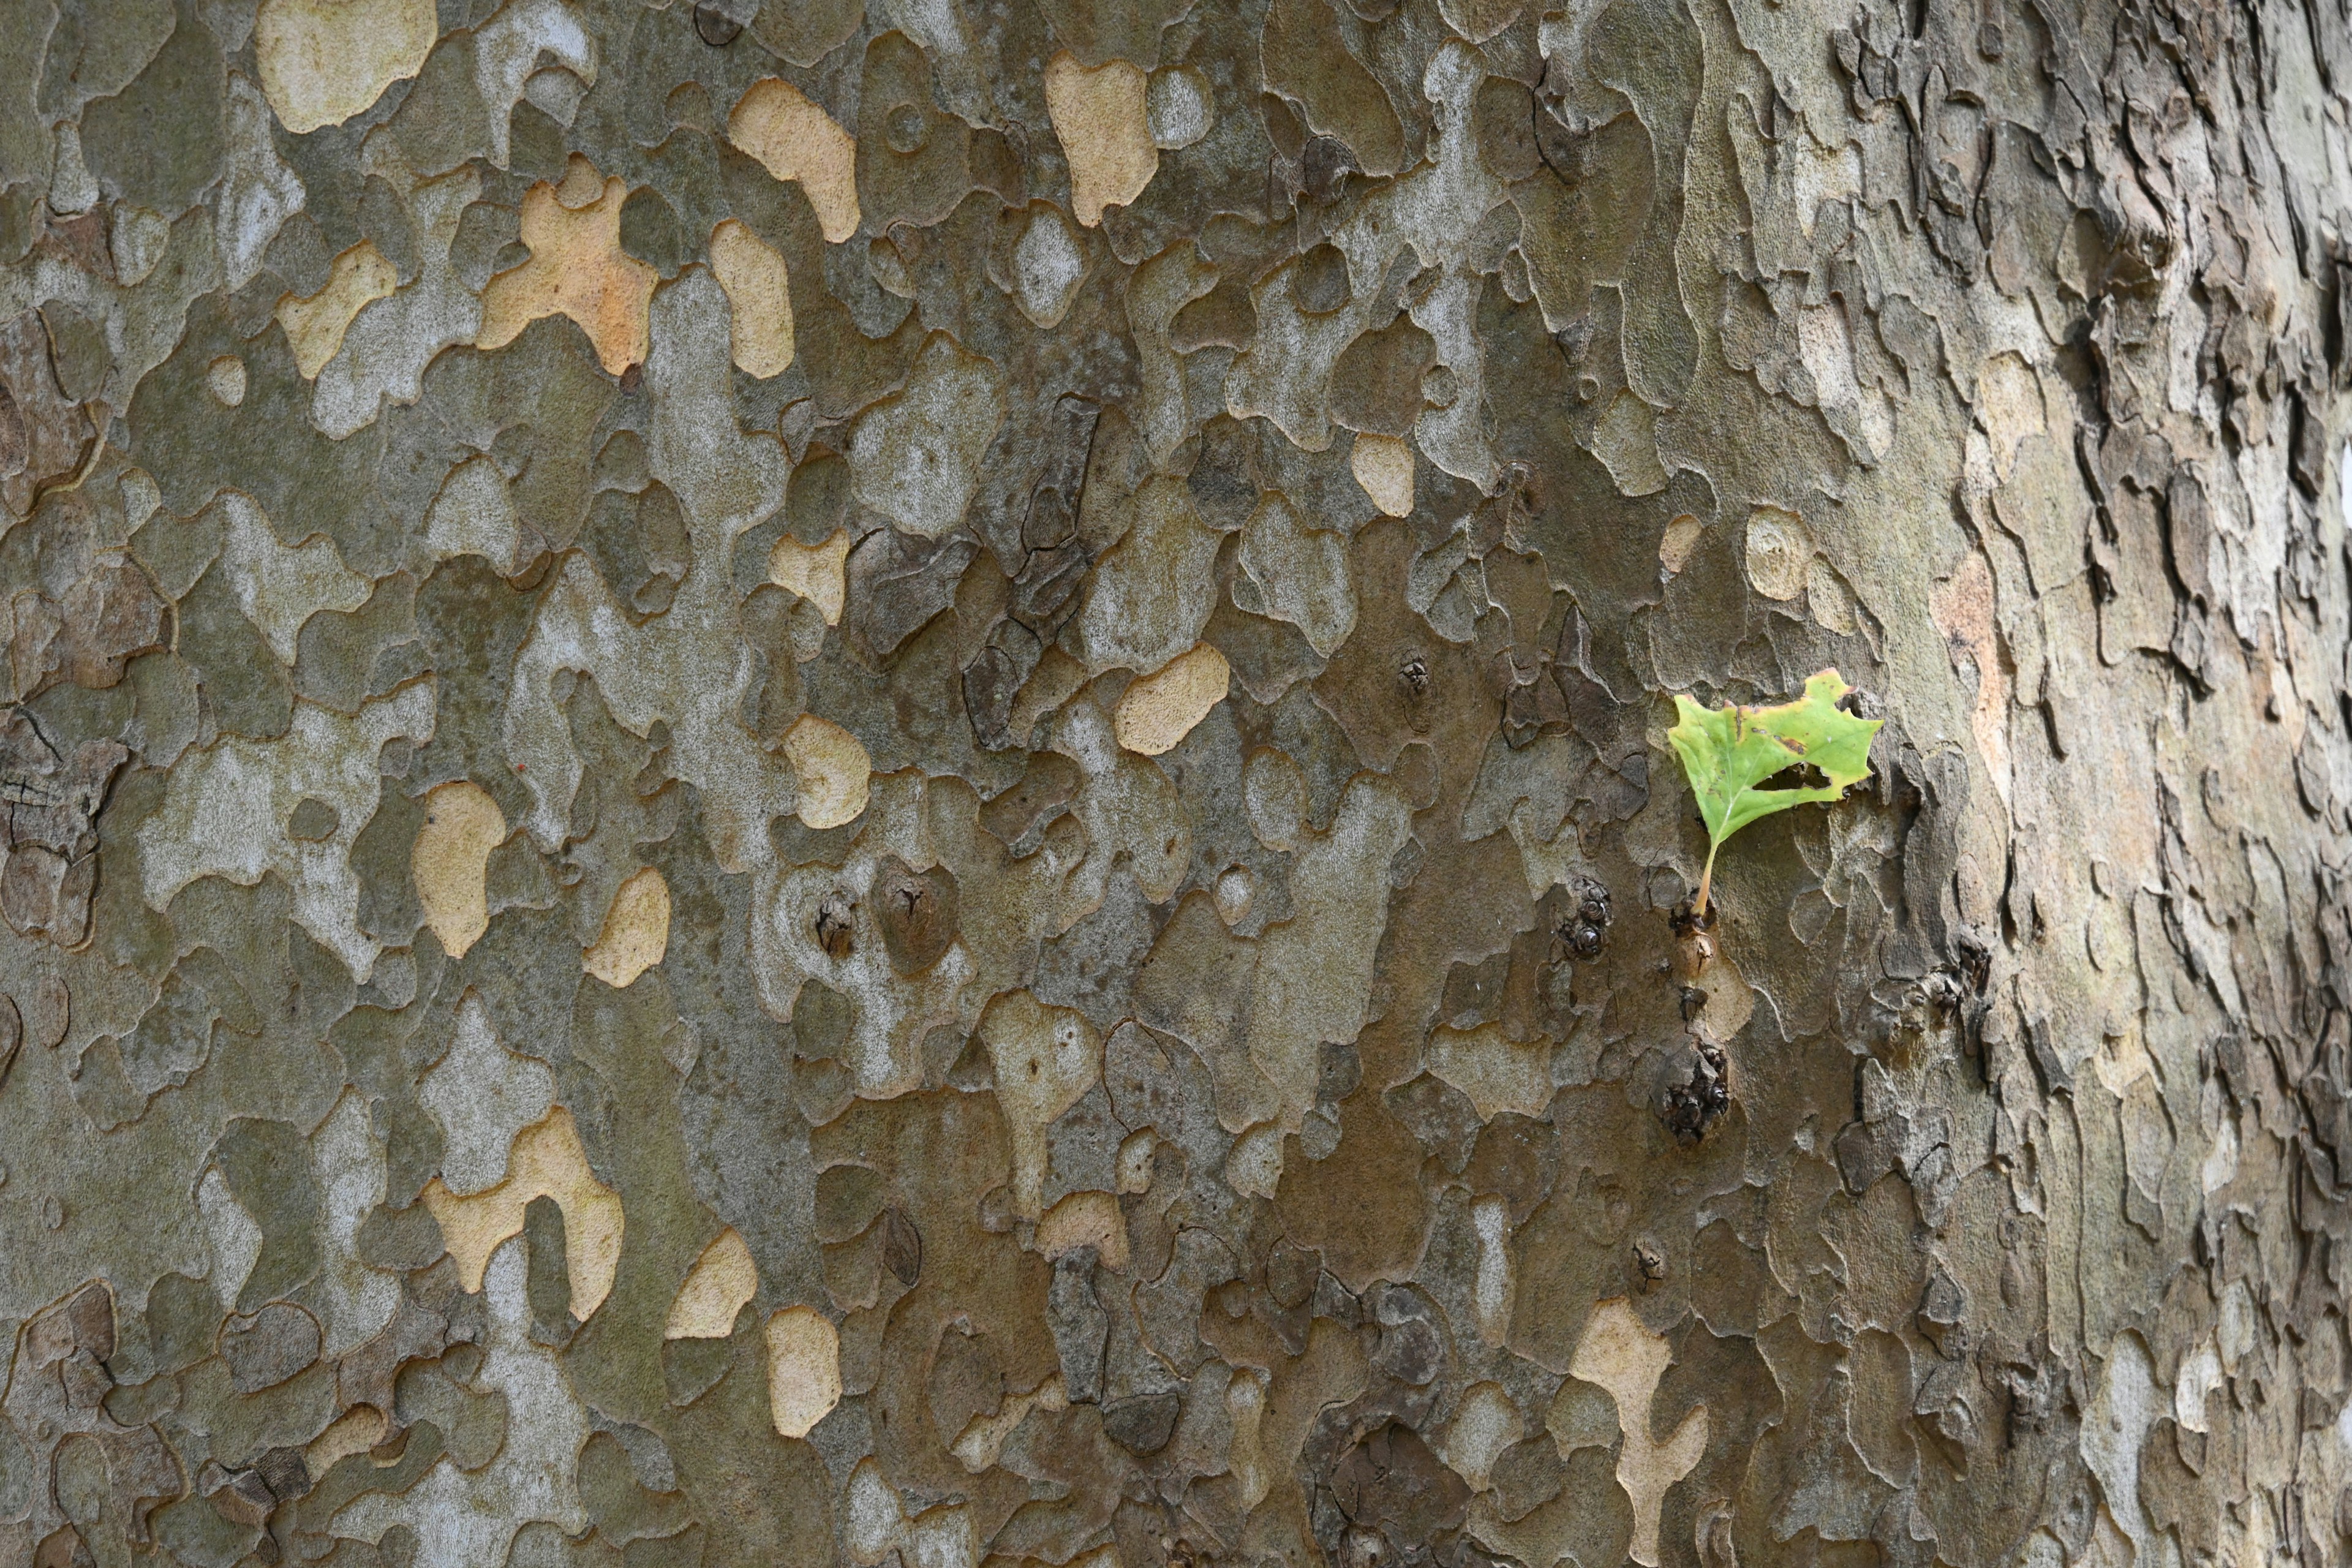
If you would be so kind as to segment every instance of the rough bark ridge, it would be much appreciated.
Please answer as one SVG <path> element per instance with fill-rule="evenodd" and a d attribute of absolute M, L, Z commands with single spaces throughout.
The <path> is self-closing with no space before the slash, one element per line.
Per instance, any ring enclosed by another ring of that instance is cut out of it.
<path fill-rule="evenodd" d="M 1826 0 L 0 0 L 0 1565 L 1071 1564 L 2336 1563 L 2352 1548 L 2347 584 L 2352 26 L 2338 5 Z M 1885 721 L 1863 789 L 1748 827 L 1717 865 L 1713 930 L 1677 929 L 1706 847 L 1664 737 L 1675 695 L 1770 702 L 1834 665 Z"/>

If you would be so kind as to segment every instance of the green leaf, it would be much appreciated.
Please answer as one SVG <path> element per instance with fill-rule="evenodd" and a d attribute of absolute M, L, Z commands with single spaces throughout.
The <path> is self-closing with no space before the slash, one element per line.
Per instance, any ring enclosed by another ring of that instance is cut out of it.
<path fill-rule="evenodd" d="M 1751 821 L 1801 804 L 1833 801 L 1869 774 L 1868 746 L 1884 721 L 1861 721 L 1835 706 L 1850 689 L 1833 668 L 1812 675 L 1801 700 L 1772 707 L 1706 709 L 1685 695 L 1675 697 L 1680 721 L 1667 734 L 1680 758 L 1712 840 L 1694 912 L 1705 915 L 1714 856 L 1725 841 Z M 1801 764 L 1811 764 L 1827 780 L 1826 785 L 1762 788 L 1766 781 Z"/>

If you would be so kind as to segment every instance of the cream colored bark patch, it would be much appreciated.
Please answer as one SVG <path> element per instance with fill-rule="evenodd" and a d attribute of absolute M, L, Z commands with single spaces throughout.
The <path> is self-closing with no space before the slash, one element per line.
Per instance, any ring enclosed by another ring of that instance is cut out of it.
<path fill-rule="evenodd" d="M 1084 1016 L 1072 1009 L 1043 1006 L 1025 990 L 996 997 L 982 1016 L 978 1031 L 993 1066 L 998 1100 L 1007 1123 L 1013 1164 L 1013 1186 L 1015 1213 L 1031 1219 L 1039 1218 L 1047 1154 L 1046 1136 L 1050 1124 L 1100 1079 L 1102 1040 Z"/>
<path fill-rule="evenodd" d="M 1757 507 L 1749 516 L 1745 538 L 1747 572 L 1752 586 L 1763 596 L 1783 602 L 1793 600 L 1803 592 L 1815 547 L 1811 531 L 1798 515 L 1775 506 Z"/>
<path fill-rule="evenodd" d="M 851 542 L 847 529 L 841 529 L 819 545 L 803 545 L 787 534 L 780 536 L 772 548 L 769 563 L 770 580 L 816 605 L 827 626 L 838 626 L 845 600 L 845 559 Z"/>
<path fill-rule="evenodd" d="M 1097 1190 L 1069 1194 L 1042 1217 L 1034 1236 L 1035 1249 L 1051 1259 L 1085 1246 L 1094 1246 L 1103 1265 L 1115 1270 L 1125 1268 L 1129 1256 L 1127 1232 L 1116 1195 Z"/>
<path fill-rule="evenodd" d="M 820 830 L 841 826 L 856 819 L 866 809 L 871 770 L 870 754 L 854 734 L 838 725 L 812 714 L 803 714 L 786 733 L 782 747 L 799 784 L 796 812 L 805 826 Z"/>
<path fill-rule="evenodd" d="M 417 75 L 438 34 L 435 0 L 264 0 L 255 19 L 254 37 L 262 90 L 283 126 L 298 134 L 340 123 L 371 106 L 394 81 Z"/>
<path fill-rule="evenodd" d="M 973 1416 L 950 1449 L 969 1473 L 981 1474 L 997 1464 L 1004 1443 L 1034 1409 L 1053 1413 L 1067 1410 L 1069 1402 L 1061 1378 L 1055 1374 L 1031 1393 L 1006 1396 L 994 1414 Z M 1099 1552 L 1074 1559 L 1070 1568 L 1086 1568 L 1100 1563 Z"/>
<path fill-rule="evenodd" d="M 1695 515 L 1683 512 L 1671 520 L 1662 537 L 1659 551 L 1661 565 L 1665 575 L 1671 577 L 1683 570 L 1702 537 L 1703 526 Z"/>
<path fill-rule="evenodd" d="M 289 296 L 277 306 L 276 317 L 286 334 L 299 373 L 307 380 L 313 379 L 341 347 L 351 322 L 366 304 L 395 292 L 397 271 L 371 241 L 363 240 L 335 258 L 328 282 L 313 295 L 299 299 Z"/>
<path fill-rule="evenodd" d="M 1553 1093 L 1548 1051 L 1539 1045 L 1520 1045 L 1506 1037 L 1499 1025 L 1486 1024 L 1466 1032 L 1442 1026 L 1432 1033 L 1426 1049 L 1426 1064 L 1433 1074 L 1470 1098 L 1483 1121 L 1507 1110 L 1533 1118 L 1543 1117 Z"/>
<path fill-rule="evenodd" d="M 512 342 L 530 321 L 553 314 L 568 315 L 587 333 L 605 371 L 615 375 L 646 359 L 649 347 L 650 301 L 659 273 L 624 252 L 619 237 L 621 211 L 628 192 L 623 181 L 604 180 L 597 195 L 579 205 L 566 205 L 556 186 L 541 181 L 525 193 L 520 221 L 520 238 L 532 253 L 522 264 L 491 279 L 483 292 L 482 323 L 476 346 L 494 350 Z M 564 195 L 582 195 L 583 160 L 567 174 Z"/>
<path fill-rule="evenodd" d="M 647 969 L 661 963 L 666 952 L 672 912 L 672 900 L 664 877 L 656 868 L 643 868 L 626 879 L 615 892 L 595 944 L 583 952 L 584 971 L 617 990 L 628 987 Z"/>
<path fill-rule="evenodd" d="M 450 958 L 461 957 L 488 929 L 486 875 L 488 855 L 507 837 L 507 826 L 497 802 L 469 780 L 439 784 L 425 796 L 426 817 L 412 850 L 412 876 L 426 922 Z"/>
<path fill-rule="evenodd" d="M 665 1339 L 713 1339 L 729 1337 L 740 1310 L 755 1297 L 758 1282 L 757 1269 L 745 1241 L 731 1226 L 708 1246 L 687 1275 L 673 1303 L 665 1331 Z"/>
<path fill-rule="evenodd" d="M 1630 1556 L 1648 1568 L 1660 1565 L 1659 1526 L 1664 1492 L 1696 1468 L 1707 1442 L 1708 1416 L 1704 1405 L 1690 1410 L 1671 1436 L 1661 1445 L 1653 1436 L 1650 1406 L 1672 1354 L 1664 1338 L 1644 1326 L 1622 1297 L 1598 1305 L 1589 1321 L 1570 1369 L 1574 1376 L 1607 1390 L 1614 1399 L 1623 1438 L 1616 1474 L 1633 1506 L 1634 1527 Z"/>
<path fill-rule="evenodd" d="M 1178 744 L 1229 692 L 1230 665 L 1220 650 L 1204 642 L 1175 658 L 1156 673 L 1129 684 L 1118 704 L 1115 723 L 1120 745 L 1144 755 L 1160 755 Z"/>
<path fill-rule="evenodd" d="M 2012 471 L 2019 445 L 2032 436 L 2044 432 L 2050 426 L 2042 384 L 2036 371 L 2014 352 L 2006 351 L 1989 356 L 1981 364 L 1978 380 L 1977 414 L 1988 437 L 1996 477 L 2005 483 Z"/>
<path fill-rule="evenodd" d="M 794 354 L 794 328 L 784 258 L 738 220 L 730 218 L 716 226 L 709 243 L 713 271 L 730 301 L 732 363 L 747 373 L 762 380 L 779 374 L 792 363 Z"/>
<path fill-rule="evenodd" d="M 1147 78 L 1142 68 L 1118 58 L 1089 70 L 1070 53 L 1063 50 L 1046 64 L 1045 80 L 1049 115 L 1071 168 L 1073 215 L 1086 226 L 1098 226 L 1105 206 L 1130 205 L 1139 196 L 1156 173 L 1159 153 L 1150 132 Z"/>
<path fill-rule="evenodd" d="M 773 1314 L 765 1325 L 772 1418 L 778 1434 L 793 1438 L 803 1437 L 838 1404 L 842 1392 L 838 1333 L 832 1322 L 809 1306 L 794 1306 Z"/>
<path fill-rule="evenodd" d="M 1402 438 L 1361 432 L 1356 436 L 1350 456 L 1351 471 L 1360 488 L 1381 511 L 1389 516 L 1404 517 L 1412 511 L 1414 493 L 1414 456 L 1410 443 Z"/>
<path fill-rule="evenodd" d="M 354 1405 L 306 1446 L 302 1455 L 311 1476 L 320 1477 L 342 1458 L 370 1450 L 388 1435 L 390 1426 L 388 1416 L 370 1405 Z"/>
<path fill-rule="evenodd" d="M 728 138 L 781 181 L 798 183 L 815 213 L 825 241 L 836 244 L 856 235 L 860 220 L 855 166 L 856 139 L 795 87 L 772 77 L 755 83 L 736 104 L 728 123 Z"/>
<path fill-rule="evenodd" d="M 473 1198 L 456 1196 L 436 1175 L 421 1194 L 441 1227 L 448 1251 L 457 1266 L 462 1289 L 479 1292 L 489 1258 L 500 1244 L 521 1231 L 528 1204 L 541 1196 L 552 1197 L 562 1214 L 572 1315 L 584 1321 L 608 1296 L 615 1276 L 624 1231 L 624 1214 L 619 1197 L 593 1176 L 570 1110 L 558 1105 L 543 1121 L 517 1133 L 509 1157 L 508 1180 Z"/>

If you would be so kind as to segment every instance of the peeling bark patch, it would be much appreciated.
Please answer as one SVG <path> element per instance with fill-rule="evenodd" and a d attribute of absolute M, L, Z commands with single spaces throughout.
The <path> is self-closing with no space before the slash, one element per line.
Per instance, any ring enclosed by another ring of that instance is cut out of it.
<path fill-rule="evenodd" d="M 282 125 L 298 135 L 342 122 L 371 106 L 394 81 L 416 76 L 436 39 L 437 16 L 430 0 L 265 0 L 255 16 L 254 37 L 263 90 Z"/>
<path fill-rule="evenodd" d="M 672 1303 L 665 1331 L 665 1339 L 720 1339 L 731 1333 L 738 1314 L 755 1296 L 758 1287 L 757 1269 L 742 1237 L 730 1226 L 705 1248 L 685 1278 Z"/>
<path fill-rule="evenodd" d="M 486 879 L 489 855 L 507 837 L 508 826 L 496 802 L 476 784 L 459 781 L 436 787 L 425 797 L 425 819 L 417 833 L 410 858 L 411 874 L 426 922 L 444 949 L 454 957 L 462 957 L 489 927 Z"/>
<path fill-rule="evenodd" d="M 1573 1376 L 1606 1390 L 1615 1403 L 1622 1442 L 1615 1475 L 1633 1507 L 1634 1531 L 1629 1555 L 1651 1568 L 1662 1563 L 1659 1524 L 1665 1492 L 1695 1468 L 1707 1443 L 1708 1414 L 1705 1405 L 1690 1410 L 1663 1442 L 1654 1436 L 1651 1411 L 1653 1398 L 1673 1357 L 1663 1337 L 1643 1326 L 1622 1298 L 1601 1303 L 1589 1321 L 1570 1368 Z"/>
<path fill-rule="evenodd" d="M 846 530 L 836 530 L 831 537 L 817 545 L 804 545 L 788 536 L 779 536 L 769 556 L 769 580 L 810 602 L 819 612 L 827 626 L 839 625 L 846 594 L 845 569 L 851 541 Z"/>
<path fill-rule="evenodd" d="M 615 989 L 625 989 L 648 969 L 662 963 L 669 942 L 673 903 L 667 881 L 657 868 L 644 868 L 632 874 L 616 890 L 595 943 L 584 952 L 583 963 L 586 972 Z"/>
<path fill-rule="evenodd" d="M 1158 169 L 1159 152 L 1150 136 L 1144 71 L 1127 60 L 1113 59 L 1089 69 L 1065 50 L 1046 62 L 1045 88 L 1054 128 L 1071 167 L 1072 214 L 1082 226 L 1099 226 L 1106 207 L 1131 205 L 1143 193 Z"/>
<path fill-rule="evenodd" d="M 646 360 L 649 344 L 649 304 L 658 276 L 653 268 L 627 254 L 620 242 L 620 224 L 627 187 L 617 177 L 596 183 L 592 174 L 585 183 L 595 192 L 591 199 L 568 203 L 557 186 L 541 181 L 524 195 L 520 233 L 531 256 L 520 266 L 491 279 L 483 291 L 481 325 L 475 342 L 482 349 L 497 349 L 513 341 L 530 321 L 557 313 L 569 317 L 587 334 L 605 372 L 615 375 Z"/>
<path fill-rule="evenodd" d="M 1410 443 L 1393 437 L 1361 432 L 1355 437 L 1350 455 L 1351 470 L 1359 485 L 1383 514 L 1397 517 L 1410 516 L 1413 506 L 1414 458 Z"/>
<path fill-rule="evenodd" d="M 806 826 L 819 830 L 840 826 L 855 820 L 866 808 L 871 762 L 866 748 L 847 730 L 813 714 L 803 714 L 785 735 L 782 748 L 799 784 L 796 812 Z"/>
<path fill-rule="evenodd" d="M 816 215 L 827 243 L 842 243 L 857 233 L 860 218 L 855 168 L 856 139 L 792 84 L 772 77 L 756 83 L 742 95 L 730 112 L 726 132 L 730 141 L 761 163 L 777 180 L 799 183 Z"/>
<path fill-rule="evenodd" d="M 312 295 L 298 299 L 290 296 L 280 301 L 275 313 L 294 353 L 296 366 L 306 379 L 313 379 L 341 348 L 351 322 L 368 303 L 393 294 L 398 279 L 394 266 L 367 240 L 336 257 L 326 284 Z"/>
<path fill-rule="evenodd" d="M 503 1242 L 521 1233 L 528 1205 L 541 1197 L 551 1198 L 561 1211 L 572 1315 L 583 1321 L 595 1312 L 612 1289 L 620 1257 L 625 1220 L 620 1199 L 591 1173 L 570 1110 L 560 1104 L 540 1121 L 517 1132 L 510 1150 L 507 1179 L 473 1197 L 457 1195 L 437 1176 L 424 1189 L 423 1200 L 439 1226 L 466 1290 L 479 1290 L 491 1256 Z"/>
<path fill-rule="evenodd" d="M 1225 698 L 1229 690 L 1230 665 L 1213 646 L 1202 643 L 1155 672 L 1131 684 L 1120 699 L 1115 717 L 1119 744 L 1139 754 L 1156 756 L 1171 750 Z"/>
<path fill-rule="evenodd" d="M 728 295 L 731 314 L 730 336 L 734 363 L 748 374 L 763 379 L 779 374 L 793 362 L 795 344 L 786 266 L 782 257 L 739 222 L 730 218 L 714 229 L 710 243 L 713 270 Z"/>
<path fill-rule="evenodd" d="M 777 1433 L 789 1438 L 803 1438 L 836 1405 L 842 1394 L 838 1334 L 834 1325 L 820 1313 L 803 1305 L 772 1314 L 763 1329 L 769 1364 L 769 1397 L 772 1420 Z"/>

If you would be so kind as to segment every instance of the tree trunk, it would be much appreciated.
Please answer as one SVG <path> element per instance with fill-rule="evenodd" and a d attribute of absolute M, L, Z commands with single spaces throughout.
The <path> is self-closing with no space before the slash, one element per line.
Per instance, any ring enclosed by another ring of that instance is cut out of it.
<path fill-rule="evenodd" d="M 1518 0 L 0 0 L 0 784 L 8 803 L 0 900 L 0 1565 L 629 1563 L 1826 1565 L 2344 1563 L 2352 1547 L 2347 838 L 2352 773 L 2345 522 L 2352 25 L 2334 3 Z M 1669 732 L 1677 705 L 1780 704 L 1833 668 L 1876 731 L 1860 785 L 1711 844 Z"/>

